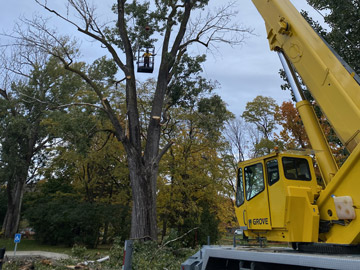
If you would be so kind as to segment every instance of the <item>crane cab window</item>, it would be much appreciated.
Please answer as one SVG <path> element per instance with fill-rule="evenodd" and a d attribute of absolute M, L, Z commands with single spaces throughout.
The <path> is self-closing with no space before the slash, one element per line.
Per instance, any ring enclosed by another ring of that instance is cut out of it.
<path fill-rule="evenodd" d="M 268 181 L 268 182 L 270 186 L 277 182 L 279 179 L 279 174 L 278 163 L 277 159 L 276 159 L 266 162 L 267 177 Z"/>
<path fill-rule="evenodd" d="M 264 180 L 263 167 L 261 163 L 259 163 L 247 167 L 246 166 L 244 170 L 245 180 L 245 185 L 246 199 L 249 200 L 256 196 L 256 195 L 260 193 L 265 189 Z"/>
<path fill-rule="evenodd" d="M 237 182 L 237 186 L 236 201 L 236 205 L 237 207 L 241 206 L 244 202 L 244 191 L 242 179 L 242 168 L 240 168 L 238 169 Z"/>
<path fill-rule="evenodd" d="M 307 160 L 303 158 L 284 157 L 282 158 L 282 162 L 283 164 L 285 177 L 290 180 L 302 180 L 309 181 L 311 180 L 311 176 L 308 162 Z"/>

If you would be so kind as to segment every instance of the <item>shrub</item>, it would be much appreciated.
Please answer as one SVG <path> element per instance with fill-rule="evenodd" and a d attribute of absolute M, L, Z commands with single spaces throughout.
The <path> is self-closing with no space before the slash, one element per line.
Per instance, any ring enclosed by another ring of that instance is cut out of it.
<path fill-rule="evenodd" d="M 110 205 L 95 203 L 83 202 L 74 195 L 64 195 L 50 198 L 41 198 L 32 203 L 31 207 L 27 207 L 25 215 L 29 222 L 30 226 L 34 228 L 36 239 L 44 243 L 55 245 L 62 244 L 72 246 L 75 244 L 83 244 L 89 247 L 96 247 L 99 241 L 100 232 L 105 223 L 111 224 L 114 219 L 118 219 L 123 222 L 122 231 L 118 234 L 124 237 L 128 235 L 127 229 L 129 228 L 129 224 L 123 224 L 129 219 L 125 215 L 130 215 L 129 210 L 124 210 L 122 206 L 116 205 Z"/>
<path fill-rule="evenodd" d="M 72 256 L 79 259 L 84 259 L 85 255 L 86 250 L 87 251 L 86 247 L 79 245 L 76 244 L 72 247 L 71 252 Z"/>
<path fill-rule="evenodd" d="M 159 245 L 155 242 L 151 241 L 145 242 L 135 241 L 133 246 L 132 267 L 133 270 L 144 270 L 142 269 L 151 270 L 165 269 L 170 270 L 176 270 L 180 269 L 181 263 L 185 261 L 188 257 L 195 253 L 195 250 L 188 248 L 176 248 L 169 246 L 165 246 Z M 120 269 L 122 265 L 123 261 L 123 250 L 124 244 L 119 238 L 114 241 L 114 245 L 110 253 L 110 260 L 102 264 L 102 269 Z"/>
<path fill-rule="evenodd" d="M 175 248 L 167 246 L 158 246 L 156 242 L 152 242 L 135 242 L 134 249 L 132 267 L 133 270 L 141 270 L 145 269 L 150 270 L 165 269 L 172 270 L 176 270 L 180 269 L 181 263 L 185 261 L 188 257 L 195 253 L 193 249 L 187 248 Z"/>

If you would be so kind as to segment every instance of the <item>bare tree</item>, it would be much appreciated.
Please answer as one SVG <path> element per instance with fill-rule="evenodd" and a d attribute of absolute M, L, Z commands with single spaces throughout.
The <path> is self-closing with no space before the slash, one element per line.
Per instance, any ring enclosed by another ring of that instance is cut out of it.
<path fill-rule="evenodd" d="M 105 27 L 97 21 L 94 7 L 86 0 L 67 0 L 67 14 L 62 14 L 48 6 L 47 1 L 35 0 L 35 2 L 55 16 L 72 25 L 81 33 L 99 42 L 110 54 L 112 59 L 123 73 L 123 77 L 118 82 L 125 82 L 126 106 L 126 122 L 120 122 L 108 99 L 103 93 L 103 86 L 91 77 L 86 70 L 80 69 L 75 65 L 78 50 L 71 38 L 59 35 L 57 31 L 50 29 L 47 21 L 40 18 L 22 21 L 29 27 L 25 30 L 18 28 L 16 38 L 24 42 L 56 57 L 63 63 L 64 68 L 78 74 L 96 93 L 103 109 L 111 120 L 116 137 L 123 145 L 127 154 L 133 201 L 132 215 L 131 238 L 157 240 L 156 190 L 159 162 L 173 142 L 162 144 L 160 138 L 163 125 L 167 120 L 166 111 L 173 104 L 169 103 L 170 86 L 176 77 L 176 67 L 185 54 L 188 46 L 196 42 L 209 48 L 215 42 L 227 43 L 231 45 L 241 44 L 244 34 L 251 31 L 231 23 L 235 14 L 232 10 L 233 2 L 221 8 L 213 15 L 208 15 L 205 21 L 195 21 L 191 23 L 190 17 L 194 10 L 203 8 L 208 4 L 207 0 L 194 1 L 186 0 L 155 1 L 153 11 L 149 2 L 137 3 L 136 1 L 127 4 L 125 0 L 117 0 L 114 9 L 117 16 L 116 27 L 112 29 Z M 155 31 L 162 36 L 162 48 L 156 87 L 153 97 L 151 110 L 145 138 L 141 137 L 134 60 L 134 51 L 140 46 L 153 41 L 150 37 Z M 69 17 L 73 11 L 75 16 Z"/>
<path fill-rule="evenodd" d="M 247 146 L 248 140 L 247 138 L 248 128 L 246 124 L 242 119 L 243 118 L 237 118 L 228 122 L 226 128 L 225 132 L 227 140 L 229 141 L 231 148 L 233 152 L 233 156 L 235 157 L 237 162 L 240 162 L 245 160 Z"/>
<path fill-rule="evenodd" d="M 257 147 L 261 141 L 262 139 L 262 134 L 260 130 L 253 124 L 252 125 L 248 125 L 249 141 L 249 147 L 250 145 L 249 154 L 249 158 L 255 158 L 260 156 L 262 154 L 259 154 L 259 150 Z"/>

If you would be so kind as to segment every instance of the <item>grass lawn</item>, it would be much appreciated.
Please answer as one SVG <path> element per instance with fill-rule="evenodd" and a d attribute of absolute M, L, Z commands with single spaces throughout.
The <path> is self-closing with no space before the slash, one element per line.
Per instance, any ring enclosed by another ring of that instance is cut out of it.
<path fill-rule="evenodd" d="M 51 252 L 62 253 L 70 255 L 72 255 L 72 247 L 64 246 L 59 246 L 45 245 L 38 242 L 34 240 L 24 239 L 22 239 L 20 243 L 18 243 L 17 247 L 17 251 L 46 251 Z M 98 248 L 94 249 L 89 249 L 85 252 L 90 256 L 99 253 L 102 255 L 108 255 L 109 253 L 110 246 L 99 246 Z M 15 244 L 13 239 L 0 239 L 0 248 L 1 248 L 5 247 L 8 252 L 14 250 Z"/>

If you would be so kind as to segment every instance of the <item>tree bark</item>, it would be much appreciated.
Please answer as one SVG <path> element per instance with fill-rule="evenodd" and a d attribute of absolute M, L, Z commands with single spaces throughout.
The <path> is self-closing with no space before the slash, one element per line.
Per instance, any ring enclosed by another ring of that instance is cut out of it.
<path fill-rule="evenodd" d="M 7 210 L 3 224 L 2 229 L 4 232 L 4 238 L 12 238 L 18 230 L 20 218 L 21 209 L 23 197 L 25 189 L 26 176 L 18 179 L 14 179 L 14 188 L 10 183 L 7 187 L 8 201 L 8 205 Z"/>
<path fill-rule="evenodd" d="M 32 159 L 34 155 L 41 147 L 42 143 L 40 143 L 38 148 L 35 148 L 36 143 L 38 143 L 38 135 L 39 127 L 41 119 L 39 118 L 34 122 L 32 123 L 32 127 L 29 135 L 28 133 L 27 142 L 25 144 L 21 142 L 21 136 L 19 136 L 19 142 L 18 144 L 22 151 L 17 154 L 22 158 L 19 158 L 18 164 L 12 164 L 13 166 L 12 173 L 7 182 L 7 189 L 8 201 L 7 210 L 3 224 L 2 230 L 3 230 L 5 238 L 12 238 L 18 230 L 19 226 L 22 203 L 26 185 L 26 182 L 28 178 L 28 172 L 31 165 Z M 14 160 L 10 162 L 15 163 Z"/>
<path fill-rule="evenodd" d="M 157 169 L 147 170 L 143 164 L 141 158 L 136 159 L 131 156 L 130 155 L 128 161 L 132 191 L 133 207 L 132 205 L 131 239 L 148 240 L 152 240 L 156 241 L 158 232 L 157 230 L 156 209 L 156 187 Z"/>

